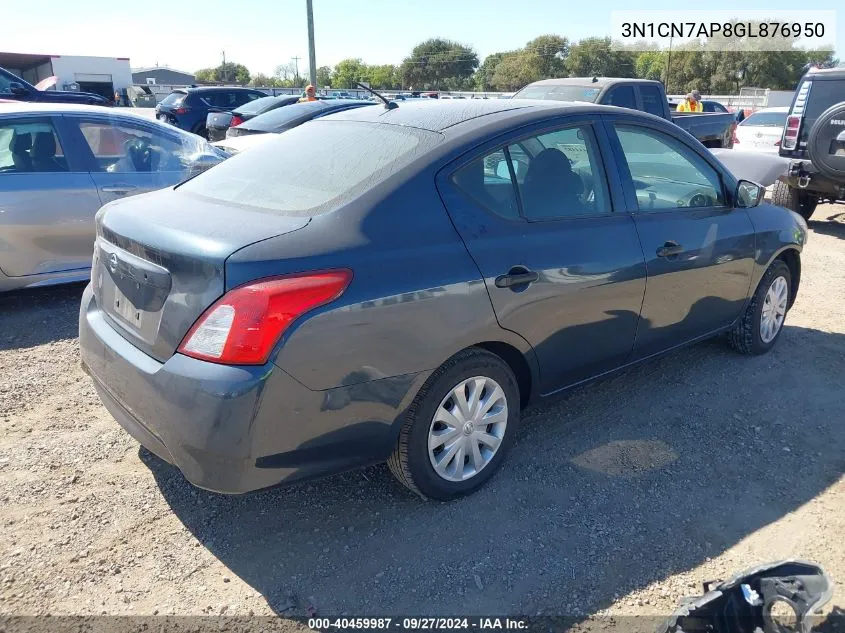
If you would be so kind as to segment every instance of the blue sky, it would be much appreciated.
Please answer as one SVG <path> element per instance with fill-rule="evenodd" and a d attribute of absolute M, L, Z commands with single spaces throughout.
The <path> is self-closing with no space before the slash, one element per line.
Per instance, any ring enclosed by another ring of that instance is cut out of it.
<path fill-rule="evenodd" d="M 31 5 L 15 0 L 0 0 L 0 12 L 6 16 L 0 47 L 3 51 L 130 57 L 133 67 L 159 64 L 190 71 L 218 64 L 225 49 L 227 59 L 245 64 L 252 72 L 272 73 L 275 66 L 300 56 L 300 70 L 307 68 L 306 0 L 205 0 L 190 2 L 149 0 L 130 2 L 123 0 L 39 0 Z M 474 46 L 481 59 L 487 54 L 519 47 L 540 34 L 555 33 L 575 39 L 610 33 L 611 11 L 636 8 L 622 0 L 596 0 L 577 2 L 570 0 L 314 0 L 317 65 L 332 65 L 347 57 L 359 57 L 368 63 L 399 63 L 420 40 L 439 35 Z M 761 18 L 766 10 L 798 8 L 793 0 L 751 0 L 737 1 L 707 0 L 706 9 L 761 9 Z M 697 5 L 673 0 L 650 0 L 643 9 L 694 9 Z M 837 52 L 845 59 L 845 10 L 837 18 Z M 803 8 L 832 10 L 842 6 L 841 0 L 819 0 Z"/>

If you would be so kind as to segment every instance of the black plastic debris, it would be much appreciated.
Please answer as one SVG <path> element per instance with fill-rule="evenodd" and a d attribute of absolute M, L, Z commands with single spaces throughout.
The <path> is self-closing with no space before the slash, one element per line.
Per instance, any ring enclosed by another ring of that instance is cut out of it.
<path fill-rule="evenodd" d="M 812 626 L 810 615 L 820 612 L 822 606 L 830 600 L 833 586 L 831 580 L 820 566 L 801 560 L 787 560 L 753 567 L 726 581 L 713 581 L 704 583 L 704 593 L 701 597 L 683 599 L 678 608 L 668 620 L 658 628 L 658 633 L 796 633 L 810 633 Z"/>

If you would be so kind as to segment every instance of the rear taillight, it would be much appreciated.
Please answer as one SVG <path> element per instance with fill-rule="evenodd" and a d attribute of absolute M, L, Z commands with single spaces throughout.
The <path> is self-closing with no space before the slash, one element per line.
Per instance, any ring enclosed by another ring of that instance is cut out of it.
<path fill-rule="evenodd" d="M 794 150 L 797 146 L 798 139 L 801 123 L 801 115 L 789 115 L 787 119 L 782 139 L 782 148 L 788 150 Z"/>
<path fill-rule="evenodd" d="M 332 270 L 281 276 L 243 285 L 233 289 L 208 308 L 186 335 L 178 348 L 178 352 L 197 359 L 223 364 L 242 365 L 258 365 L 266 363 L 274 347 L 290 324 L 305 313 L 340 297 L 353 279 L 351 270 Z"/>
<path fill-rule="evenodd" d="M 189 110 L 190 109 L 184 106 L 181 106 L 173 110 L 174 114 L 186 114 Z"/>
<path fill-rule="evenodd" d="M 231 121 L 230 123 L 230 127 L 234 127 L 243 123 L 244 119 L 237 115 L 232 115 Z"/>

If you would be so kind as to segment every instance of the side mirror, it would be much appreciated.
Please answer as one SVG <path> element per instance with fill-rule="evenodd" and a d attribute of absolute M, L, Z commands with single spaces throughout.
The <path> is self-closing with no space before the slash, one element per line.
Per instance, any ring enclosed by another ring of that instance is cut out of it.
<path fill-rule="evenodd" d="M 9 90 L 12 95 L 23 96 L 28 95 L 29 91 L 21 84 L 16 82 L 11 82 L 9 85 Z"/>
<path fill-rule="evenodd" d="M 765 189 L 762 185 L 746 180 L 739 180 L 735 194 L 735 205 L 739 208 L 750 208 L 758 206 L 764 200 L 765 194 Z"/>
<path fill-rule="evenodd" d="M 189 171 L 191 176 L 199 174 L 216 165 L 222 162 L 223 158 L 220 156 L 208 154 L 199 154 L 191 157 L 189 167 Z"/>

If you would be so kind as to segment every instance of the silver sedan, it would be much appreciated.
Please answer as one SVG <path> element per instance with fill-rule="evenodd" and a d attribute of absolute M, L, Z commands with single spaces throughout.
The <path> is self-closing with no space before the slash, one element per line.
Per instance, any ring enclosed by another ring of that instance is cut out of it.
<path fill-rule="evenodd" d="M 86 280 L 89 276 L 95 237 L 94 215 L 101 206 L 113 200 L 171 186 L 223 160 L 224 154 L 199 137 L 123 109 L 65 104 L 2 103 L 0 107 L 0 292 L 14 289 Z"/>

